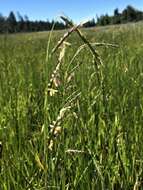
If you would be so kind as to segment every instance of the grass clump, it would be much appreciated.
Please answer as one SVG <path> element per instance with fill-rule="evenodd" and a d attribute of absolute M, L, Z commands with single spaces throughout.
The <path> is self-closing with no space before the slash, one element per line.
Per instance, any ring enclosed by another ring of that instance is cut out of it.
<path fill-rule="evenodd" d="M 61 17 L 71 28 L 64 36 L 64 32 L 57 32 L 34 34 L 22 34 L 5 36 L 1 36 L 0 51 L 0 152 L 0 189 L 8 190 L 29 189 L 97 189 L 132 189 L 136 190 L 142 188 L 143 162 L 142 140 L 143 100 L 142 96 L 143 90 L 142 80 L 143 76 L 142 55 L 143 51 L 141 42 L 143 38 L 143 27 L 141 23 L 113 27 L 81 30 L 79 29 L 81 25 L 76 26 L 66 18 Z M 48 47 L 46 41 L 49 37 Z"/>

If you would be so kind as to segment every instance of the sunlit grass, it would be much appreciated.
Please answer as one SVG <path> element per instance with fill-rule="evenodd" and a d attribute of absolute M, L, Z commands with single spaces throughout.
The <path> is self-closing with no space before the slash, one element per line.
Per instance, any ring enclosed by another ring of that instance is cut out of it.
<path fill-rule="evenodd" d="M 70 37 L 66 39 L 68 45 L 62 46 L 55 53 L 50 56 L 52 50 L 66 31 L 58 32 L 53 32 L 51 36 L 47 33 L 17 34 L 18 35 L 0 36 L 0 139 L 3 149 L 0 149 L 0 189 L 4 190 L 47 189 L 91 189 L 95 190 L 116 189 L 126 189 L 126 190 L 142 188 L 143 164 L 143 151 L 142 147 L 143 135 L 143 81 L 143 25 L 140 23 L 119 26 L 105 27 L 82 30 L 83 33 L 90 42 L 116 44 L 120 47 L 116 48 L 102 46 L 95 47 L 103 63 L 98 72 L 95 67 L 93 55 L 87 47 L 81 50 L 77 56 L 75 54 L 79 49 L 83 42 L 75 32 Z M 49 40 L 49 50 L 46 49 Z"/>

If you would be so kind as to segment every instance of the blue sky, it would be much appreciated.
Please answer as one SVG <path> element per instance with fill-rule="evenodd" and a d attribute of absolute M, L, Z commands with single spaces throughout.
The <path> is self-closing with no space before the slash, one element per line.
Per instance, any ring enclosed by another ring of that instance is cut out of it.
<path fill-rule="evenodd" d="M 121 10 L 124 9 L 129 4 L 141 10 L 143 10 L 143 0 L 70 0 L 72 1 L 64 0 L 21 0 L 23 1 L 17 0 L 0 0 L 0 12 L 5 16 L 7 16 L 12 9 L 15 13 L 18 11 L 23 15 L 26 14 L 30 19 L 35 20 L 35 19 L 40 20 L 55 19 L 60 15 L 63 13 L 68 16 L 72 18 L 75 22 L 78 22 L 87 19 L 92 18 L 97 15 L 99 16 L 102 14 L 109 13 L 107 14 L 112 14 L 114 9 L 118 7 L 120 11 Z"/>

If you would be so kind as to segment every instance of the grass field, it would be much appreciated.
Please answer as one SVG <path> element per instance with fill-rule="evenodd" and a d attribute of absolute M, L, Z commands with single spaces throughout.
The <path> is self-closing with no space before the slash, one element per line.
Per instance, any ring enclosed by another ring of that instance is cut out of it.
<path fill-rule="evenodd" d="M 87 45 L 83 46 L 84 42 L 77 34 L 76 31 L 70 36 L 66 40 L 56 52 L 52 54 L 52 50 L 66 31 L 20 34 L 4 36 L 0 35 L 0 139 L 1 143 L 0 156 L 0 190 L 50 190 L 54 189 L 67 190 L 139 190 L 143 189 L 143 79 L 143 24 L 140 23 L 117 26 L 103 27 L 82 30 L 83 34 L 92 44 L 97 55 L 93 54 Z M 114 47 L 110 44 L 115 44 L 119 47 Z"/>

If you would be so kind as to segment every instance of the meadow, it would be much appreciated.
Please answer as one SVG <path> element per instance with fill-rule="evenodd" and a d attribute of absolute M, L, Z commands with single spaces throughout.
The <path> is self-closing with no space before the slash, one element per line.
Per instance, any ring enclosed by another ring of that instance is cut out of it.
<path fill-rule="evenodd" d="M 56 45 L 67 31 L 56 31 L 36 33 L 4 35 L 0 35 L 0 142 L 0 190 L 50 190 L 55 189 L 66 190 L 143 190 L 143 98 L 143 23 L 136 23 L 116 26 L 102 27 L 87 29 L 81 29 L 83 36 L 79 36 L 77 30 L 73 31 L 58 47 Z"/>

